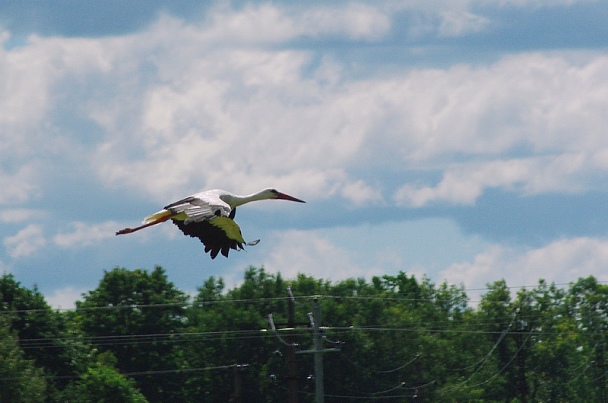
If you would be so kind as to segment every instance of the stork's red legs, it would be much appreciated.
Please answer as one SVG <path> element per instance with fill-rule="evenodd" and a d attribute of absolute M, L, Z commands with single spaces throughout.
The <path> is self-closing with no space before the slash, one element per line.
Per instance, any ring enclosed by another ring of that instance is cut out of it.
<path fill-rule="evenodd" d="M 158 224 L 166 221 L 174 216 L 175 215 L 168 215 L 146 224 L 137 227 L 131 228 L 125 228 L 121 230 L 117 231 L 115 235 L 127 234 Z"/>

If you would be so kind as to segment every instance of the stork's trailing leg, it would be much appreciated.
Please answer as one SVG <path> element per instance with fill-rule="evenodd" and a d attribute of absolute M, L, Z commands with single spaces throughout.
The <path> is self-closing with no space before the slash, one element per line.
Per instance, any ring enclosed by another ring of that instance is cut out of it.
<path fill-rule="evenodd" d="M 175 216 L 177 214 L 172 214 L 170 215 L 166 215 L 149 222 L 147 222 L 144 224 L 140 226 L 132 228 L 125 228 L 121 230 L 117 231 L 115 235 L 127 234 L 132 233 L 145 228 L 164 222 Z"/>

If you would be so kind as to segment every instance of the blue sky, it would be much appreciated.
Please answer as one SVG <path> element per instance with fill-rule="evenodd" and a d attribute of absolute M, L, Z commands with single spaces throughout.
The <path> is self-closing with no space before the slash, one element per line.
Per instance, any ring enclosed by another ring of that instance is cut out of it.
<path fill-rule="evenodd" d="M 364 2 L 206 2 L 203 7 L 196 1 L 0 2 L 0 16 L 0 269 L 30 288 L 35 283 L 54 306 L 68 308 L 83 293 L 96 287 L 104 272 L 118 266 L 150 269 L 161 264 L 177 287 L 191 293 L 211 275 L 224 277 L 230 287 L 237 284 L 250 264 L 290 277 L 303 273 L 331 280 L 406 272 L 475 289 L 503 278 L 512 286 L 534 285 L 539 278 L 562 284 L 590 274 L 608 282 L 608 192 L 608 45 L 608 2 L 588 0 L 440 0 L 388 1 Z M 246 239 L 263 240 L 246 251 L 211 260 L 197 241 L 186 237 L 170 224 L 115 238 L 115 230 L 137 224 L 146 215 L 175 200 L 204 189 L 217 188 L 245 194 L 270 186 L 307 201 L 307 205 L 270 201 L 240 207 L 237 218 Z"/>

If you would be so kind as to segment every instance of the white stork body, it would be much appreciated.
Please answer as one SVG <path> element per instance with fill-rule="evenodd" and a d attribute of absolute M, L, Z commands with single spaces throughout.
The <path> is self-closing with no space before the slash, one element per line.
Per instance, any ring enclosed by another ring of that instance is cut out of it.
<path fill-rule="evenodd" d="M 248 243 L 244 240 L 238 225 L 234 220 L 236 207 L 254 201 L 272 199 L 281 199 L 299 202 L 303 201 L 272 189 L 266 189 L 250 195 L 241 196 L 217 189 L 200 192 L 168 205 L 161 210 L 145 218 L 141 226 L 133 228 L 126 228 L 117 232 L 116 235 L 131 233 L 139 230 L 171 219 L 185 235 L 198 238 L 205 246 L 205 252 L 209 252 L 213 260 L 220 252 L 227 257 L 230 249 L 242 250 L 244 244 L 255 245 L 259 240 Z"/>

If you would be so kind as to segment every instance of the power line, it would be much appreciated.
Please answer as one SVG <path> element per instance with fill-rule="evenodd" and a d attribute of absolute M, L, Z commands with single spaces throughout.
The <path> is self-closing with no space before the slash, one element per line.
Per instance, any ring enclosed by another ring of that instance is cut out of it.
<path fill-rule="evenodd" d="M 393 373 L 405 368 L 410 365 L 417 360 L 420 356 L 420 354 L 416 354 L 413 359 L 394 369 L 381 371 L 373 371 L 374 373 L 381 374 L 386 374 Z"/>
<path fill-rule="evenodd" d="M 119 373 L 124 376 L 135 376 L 154 375 L 176 373 L 198 372 L 234 368 L 239 368 L 246 367 L 250 364 L 228 364 L 230 365 L 213 366 L 194 368 L 188 368 L 165 370 L 156 370 Z M 68 375 L 66 376 L 41 376 L 38 378 L 51 379 L 78 379 L 82 377 L 82 375 Z M 14 380 L 27 379 L 31 378 L 31 374 L 26 376 L 16 377 L 10 377 L 0 378 L 0 381 L 10 381 Z"/>
<path fill-rule="evenodd" d="M 497 341 L 483 359 L 479 363 L 479 365 L 475 371 L 463 382 L 459 385 L 464 385 L 485 366 L 485 364 L 489 359 L 491 355 L 498 346 L 504 339 L 515 320 L 515 315 L 511 322 L 504 330 L 501 334 Z"/>
<path fill-rule="evenodd" d="M 221 295 L 216 299 L 188 302 L 182 302 L 155 304 L 130 304 L 107 306 L 64 308 L 55 309 L 51 308 L 46 308 L 15 310 L 0 311 L 0 314 L 13 313 L 23 313 L 46 312 L 50 310 L 59 312 L 72 311 L 109 310 L 115 310 L 139 308 L 163 308 L 172 307 L 193 308 L 226 303 L 260 303 L 280 301 L 284 301 L 292 297 L 276 297 L 254 298 L 236 299 Z M 364 300 L 391 301 L 432 302 L 452 301 L 452 299 L 443 299 L 434 297 L 428 298 L 407 298 L 400 296 L 391 297 L 371 296 L 362 296 L 354 295 L 350 296 L 338 295 L 313 295 L 309 296 L 296 296 L 295 299 L 309 300 L 314 298 L 327 299 Z M 472 291 L 489 291 L 495 289 L 490 287 L 482 287 L 478 288 L 457 288 L 453 291 L 466 293 Z M 539 283 L 534 285 L 527 285 L 505 286 L 506 289 L 525 289 L 538 287 Z M 550 283 L 550 285 L 557 286 L 566 286 L 574 284 L 573 283 Z M 608 280 L 604 281 L 596 280 L 598 284 L 608 283 Z M 478 300 L 468 300 L 464 303 L 473 302 L 481 302 Z M 394 292 L 396 291 L 385 290 L 382 292 Z"/>
<path fill-rule="evenodd" d="M 145 343 L 166 342 L 177 343 L 203 340 L 226 339 L 227 335 L 229 340 L 241 340 L 255 338 L 264 338 L 277 337 L 274 333 L 270 334 L 267 329 L 251 329 L 249 330 L 225 330 L 201 332 L 188 332 L 154 333 L 72 337 L 41 338 L 35 339 L 20 339 L 20 347 L 25 348 L 37 348 L 44 347 L 55 348 L 54 343 L 70 341 L 80 341 L 100 345 L 145 344 Z M 408 327 L 366 326 L 345 326 L 341 327 L 323 326 L 322 329 L 340 333 L 356 331 L 373 333 L 394 332 L 421 332 L 433 334 L 451 333 L 462 334 L 496 335 L 508 335 L 519 334 L 519 331 L 501 331 L 440 328 L 416 326 Z M 541 335 L 570 335 L 572 330 L 550 332 L 539 327 L 532 327 L 530 332 Z M 280 330 L 301 335 L 308 334 L 308 329 L 289 328 Z M 602 331 L 585 332 L 586 335 L 603 335 Z"/>
<path fill-rule="evenodd" d="M 591 364 L 591 360 L 592 356 L 599 344 L 600 343 L 596 343 L 592 348 L 589 354 L 588 355 L 587 360 L 577 367 L 572 370 L 575 373 L 577 373 L 577 376 L 572 379 L 565 384 L 570 384 L 576 380 L 581 376 L 590 368 Z M 581 371 L 578 370 L 583 367 L 584 366 L 586 367 Z"/>
<path fill-rule="evenodd" d="M 526 339 L 509 360 L 505 365 L 493 374 L 483 381 L 473 385 L 469 385 L 465 386 L 465 384 L 471 380 L 472 376 L 476 374 L 478 370 L 473 373 L 468 379 L 458 385 L 443 391 L 444 393 L 455 390 L 465 388 L 465 387 L 469 389 L 480 386 L 488 382 L 506 370 L 517 356 L 523 349 L 526 344 L 532 336 L 532 331 L 530 331 Z"/>

